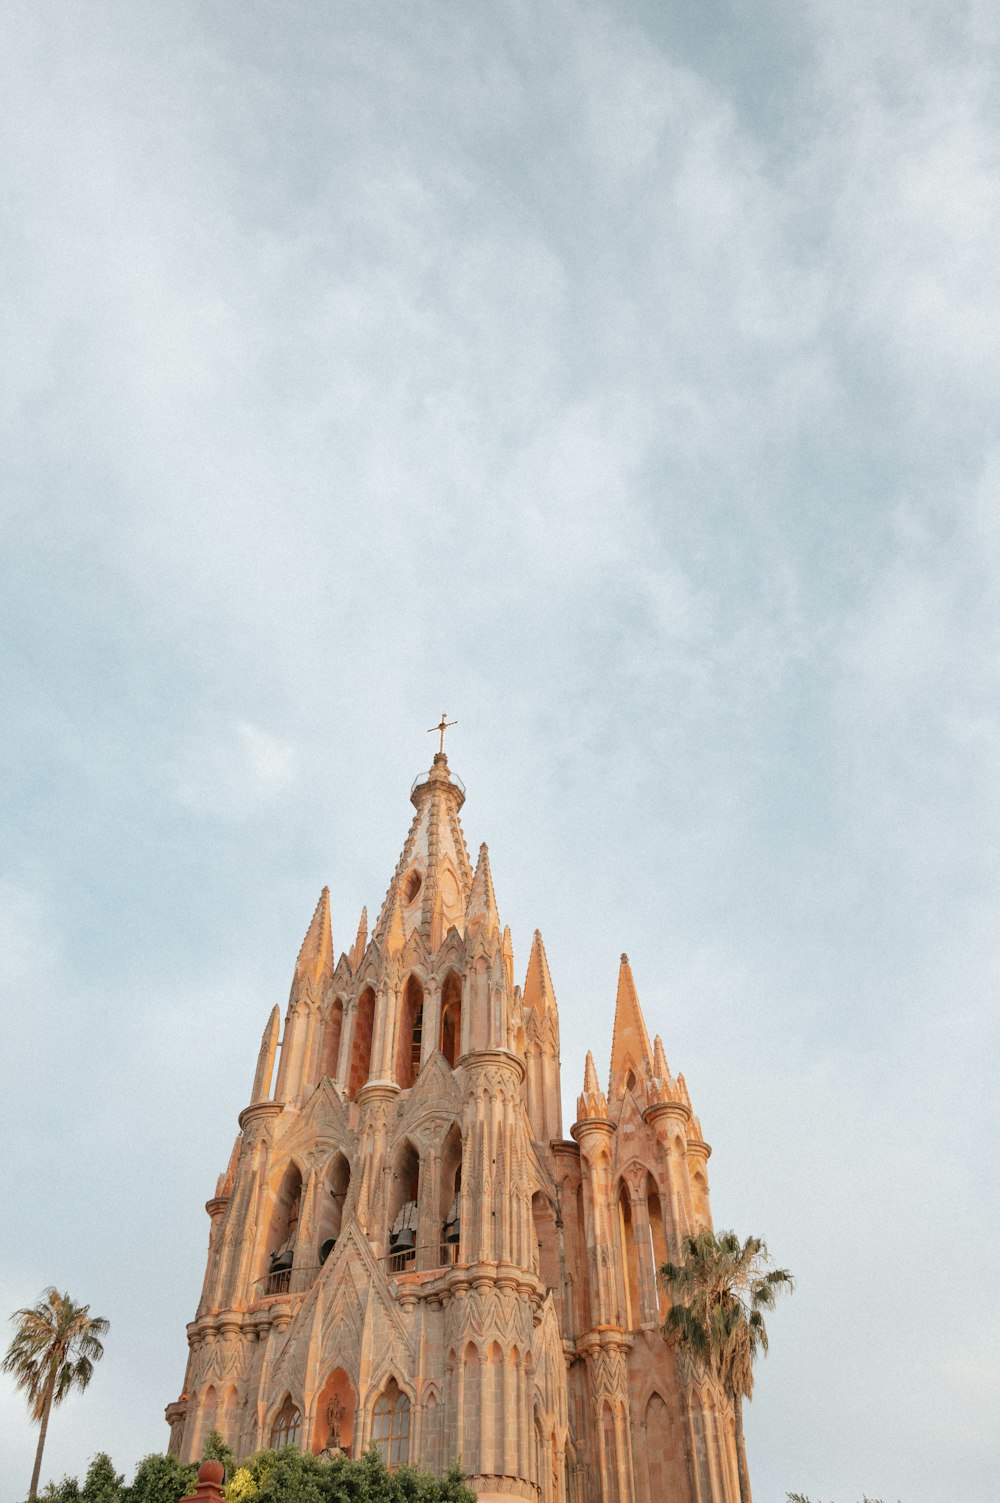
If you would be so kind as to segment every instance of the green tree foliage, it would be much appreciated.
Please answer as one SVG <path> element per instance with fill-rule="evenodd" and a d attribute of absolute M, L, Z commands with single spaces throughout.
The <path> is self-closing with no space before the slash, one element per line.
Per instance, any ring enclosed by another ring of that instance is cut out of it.
<path fill-rule="evenodd" d="M 121 1503 L 123 1495 L 124 1476 L 116 1473 L 111 1460 L 107 1453 L 101 1452 L 94 1457 L 88 1470 L 80 1493 L 81 1503 Z"/>
<path fill-rule="evenodd" d="M 666 1263 L 659 1272 L 675 1300 L 662 1329 L 667 1339 L 685 1348 L 719 1380 L 733 1403 L 741 1503 L 751 1503 L 743 1430 L 742 1402 L 752 1396 L 754 1380 L 753 1367 L 757 1355 L 768 1350 L 768 1338 L 762 1311 L 773 1309 L 778 1292 L 791 1291 L 794 1282 L 788 1270 L 772 1268 L 765 1242 L 752 1236 L 742 1243 L 732 1231 L 713 1232 L 707 1229 L 683 1239 L 681 1263 Z"/>
<path fill-rule="evenodd" d="M 194 1492 L 198 1468 L 194 1465 L 182 1465 L 175 1457 L 161 1454 L 150 1454 L 139 1463 L 131 1487 L 123 1491 L 123 1503 L 175 1503 Z"/>
<path fill-rule="evenodd" d="M 464 1475 L 457 1466 L 440 1479 L 406 1466 L 390 1472 L 374 1450 L 355 1461 L 341 1456 L 328 1461 L 288 1448 L 279 1451 L 263 1449 L 235 1470 L 225 1488 L 226 1503 L 475 1503 L 475 1494 L 464 1484 Z"/>
<path fill-rule="evenodd" d="M 228 1503 L 476 1503 L 476 1494 L 465 1484 L 463 1472 L 457 1464 L 441 1479 L 408 1466 L 391 1472 L 373 1449 L 356 1461 L 342 1456 L 324 1460 L 289 1447 L 282 1450 L 265 1449 L 236 1465 L 232 1451 L 214 1431 L 210 1433 L 205 1446 L 205 1457 L 222 1460 L 227 1469 L 224 1495 Z M 178 1503 L 195 1490 L 197 1466 L 180 1464 L 173 1456 L 149 1455 L 140 1463 L 129 1488 L 104 1453 L 94 1458 L 81 1489 L 76 1479 L 67 1477 L 59 1484 L 50 1483 L 39 1497 L 40 1503 Z"/>
<path fill-rule="evenodd" d="M 107 1333 L 110 1324 L 104 1317 L 90 1317 L 88 1305 L 78 1306 L 65 1294 L 50 1286 L 36 1305 L 16 1311 L 11 1317 L 16 1331 L 1 1365 L 4 1371 L 14 1375 L 16 1386 L 25 1393 L 33 1419 L 41 1425 L 29 1493 L 29 1502 L 36 1497 L 51 1407 L 60 1403 L 74 1387 L 83 1390 L 89 1385 L 95 1364 L 103 1355 L 102 1337 Z"/>
<path fill-rule="evenodd" d="M 79 1503 L 80 1495 L 80 1489 L 77 1479 L 66 1475 L 60 1483 L 49 1482 L 39 1496 L 43 1503 Z"/>
<path fill-rule="evenodd" d="M 213 1459 L 222 1462 L 226 1469 L 227 1477 L 234 1470 L 236 1458 L 232 1448 L 224 1441 L 219 1431 L 213 1428 L 209 1431 L 204 1443 L 202 1453 L 202 1460 Z"/>
<path fill-rule="evenodd" d="M 811 1501 L 806 1495 L 795 1492 L 787 1492 L 786 1497 L 787 1503 L 811 1503 Z M 872 1498 L 865 1495 L 860 1503 L 885 1503 L 885 1500 Z"/>

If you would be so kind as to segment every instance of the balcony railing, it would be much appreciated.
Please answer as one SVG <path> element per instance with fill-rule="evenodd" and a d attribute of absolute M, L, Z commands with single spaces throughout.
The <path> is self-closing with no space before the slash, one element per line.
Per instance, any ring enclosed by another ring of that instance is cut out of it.
<path fill-rule="evenodd" d="M 318 1264 L 272 1271 L 257 1280 L 254 1286 L 255 1300 L 302 1295 L 310 1289 L 321 1271 L 322 1265 Z M 388 1272 L 395 1274 L 415 1271 L 417 1264 L 417 1255 L 423 1248 L 414 1247 L 386 1254 L 383 1259 Z M 439 1267 L 452 1266 L 458 1262 L 458 1243 L 442 1240 L 436 1248 Z"/>
<path fill-rule="evenodd" d="M 321 1265 L 311 1265 L 269 1272 L 255 1283 L 255 1297 L 259 1299 L 289 1295 L 304 1294 L 311 1287 L 320 1271 Z"/>
<path fill-rule="evenodd" d="M 466 788 L 462 779 L 449 767 L 448 772 L 449 781 L 464 795 L 466 792 Z M 420 786 L 430 781 L 429 773 L 423 772 L 415 777 L 411 786 L 411 794 Z"/>

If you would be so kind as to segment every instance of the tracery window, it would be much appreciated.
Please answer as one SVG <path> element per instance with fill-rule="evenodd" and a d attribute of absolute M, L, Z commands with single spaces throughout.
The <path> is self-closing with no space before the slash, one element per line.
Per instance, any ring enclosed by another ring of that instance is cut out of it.
<path fill-rule="evenodd" d="M 410 1424 L 410 1404 L 408 1398 L 400 1390 L 394 1379 L 391 1379 L 374 1406 L 373 1415 L 372 1441 L 378 1450 L 382 1460 L 392 1469 L 408 1460 Z"/>
<path fill-rule="evenodd" d="M 290 1445 L 299 1446 L 301 1433 L 301 1416 L 299 1410 L 290 1397 L 286 1398 L 273 1423 L 271 1434 L 271 1446 L 276 1449 Z"/>

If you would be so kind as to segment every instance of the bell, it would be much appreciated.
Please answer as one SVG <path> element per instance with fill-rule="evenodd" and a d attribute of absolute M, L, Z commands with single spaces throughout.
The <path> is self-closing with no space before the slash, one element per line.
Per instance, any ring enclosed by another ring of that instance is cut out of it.
<path fill-rule="evenodd" d="M 336 1244 L 336 1237 L 332 1237 L 325 1240 L 321 1245 L 319 1251 L 319 1258 L 320 1266 L 322 1266 L 331 1254 Z"/>
<path fill-rule="evenodd" d="M 294 1251 L 289 1249 L 273 1254 L 271 1260 L 271 1272 L 280 1272 L 292 1269 L 294 1258 Z"/>
<path fill-rule="evenodd" d="M 445 1233 L 444 1240 L 446 1244 L 457 1244 L 460 1240 L 460 1218 L 456 1218 L 445 1223 Z"/>
<path fill-rule="evenodd" d="M 415 1246 L 415 1234 L 412 1227 L 404 1227 L 390 1238 L 390 1245 L 393 1252 L 398 1253 L 412 1251 Z"/>

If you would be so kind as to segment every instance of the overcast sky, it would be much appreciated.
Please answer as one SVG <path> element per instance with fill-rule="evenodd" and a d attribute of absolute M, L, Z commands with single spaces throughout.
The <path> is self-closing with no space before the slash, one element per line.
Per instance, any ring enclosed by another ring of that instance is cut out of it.
<path fill-rule="evenodd" d="M 337 953 L 381 902 L 409 822 L 408 786 L 435 749 L 425 731 L 447 708 L 470 846 L 485 840 L 522 980 L 534 927 L 542 928 L 560 1006 L 567 1131 L 589 1046 L 607 1068 L 619 952 L 628 950 L 648 1023 L 686 1078 L 710 1143 L 715 1224 L 764 1235 L 799 1287 L 776 1312 L 746 1427 L 755 1497 L 994 1503 L 1000 1471 L 997 1138 L 1000 677 L 1000 11 L 993 0 L 718 0 L 215 3 L 7 0 L 0 57 L 0 349 L 4 835 L 0 855 L 4 1195 L 0 1313 L 34 1301 L 52 1281 L 112 1320 L 106 1355 L 89 1391 L 54 1414 L 44 1472 L 80 1471 L 101 1447 L 125 1470 L 168 1440 L 162 1407 L 178 1395 L 207 1246 L 205 1203 L 226 1164 L 269 1008 L 285 1001 L 296 953 L 322 885 L 329 882 Z M 35 1440 L 22 1399 L 0 1382 L 0 1503 L 25 1495 Z"/>

